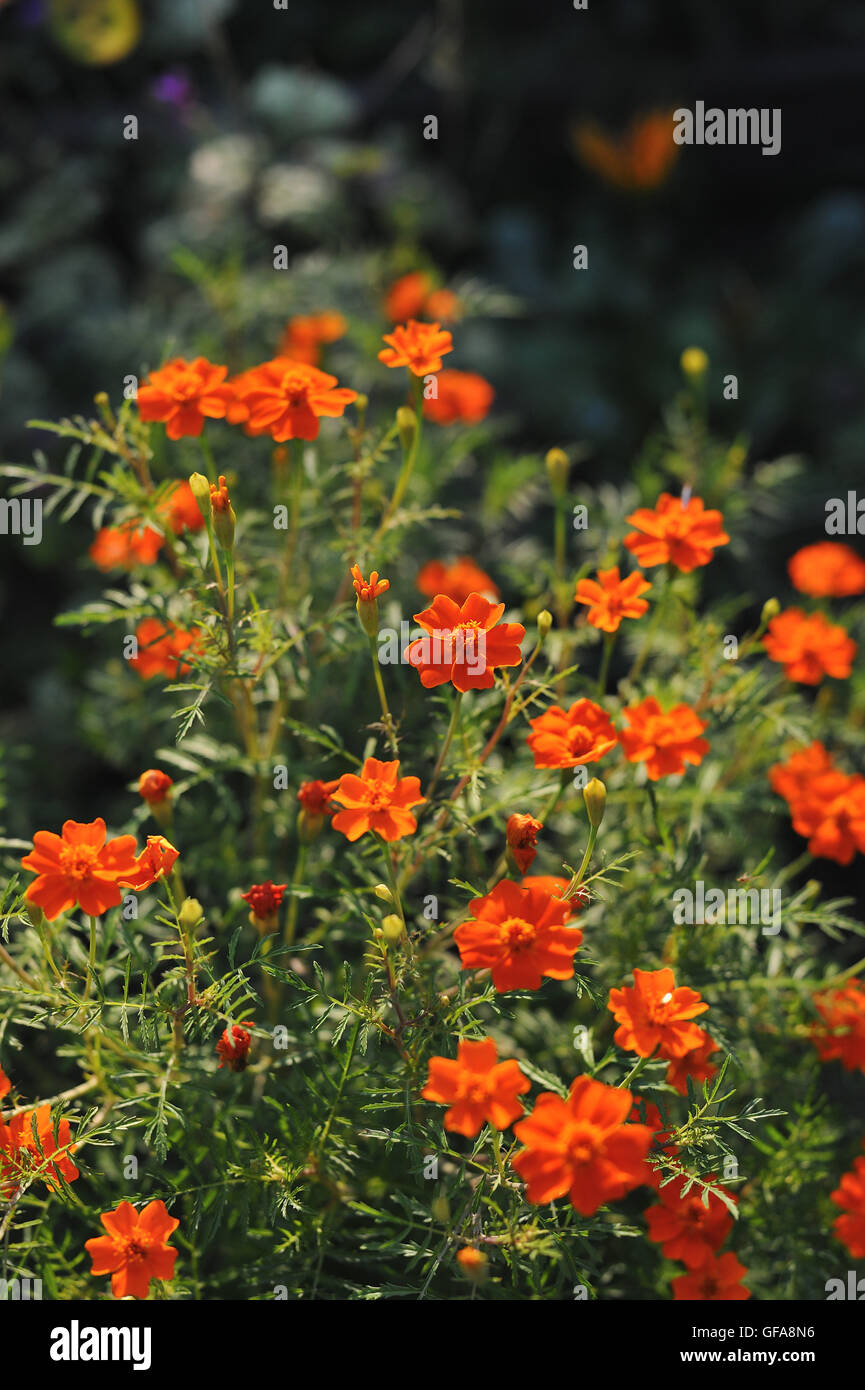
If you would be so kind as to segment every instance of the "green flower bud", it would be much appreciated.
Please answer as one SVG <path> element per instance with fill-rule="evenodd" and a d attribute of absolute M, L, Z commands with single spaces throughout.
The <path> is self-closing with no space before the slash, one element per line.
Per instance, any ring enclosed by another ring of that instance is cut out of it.
<path fill-rule="evenodd" d="M 589 822 L 592 827 L 597 828 L 601 825 L 604 817 L 606 798 L 606 786 L 599 778 L 592 778 L 583 789 L 583 796 L 587 811 Z"/>

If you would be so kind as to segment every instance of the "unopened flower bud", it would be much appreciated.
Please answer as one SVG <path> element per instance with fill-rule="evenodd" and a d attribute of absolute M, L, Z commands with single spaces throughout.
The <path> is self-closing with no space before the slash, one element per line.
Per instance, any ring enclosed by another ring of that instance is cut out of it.
<path fill-rule="evenodd" d="M 592 778 L 583 789 L 583 796 L 587 811 L 589 822 L 592 827 L 597 828 L 601 825 L 604 817 L 606 798 L 606 788 L 604 782 L 597 778 Z"/>
<path fill-rule="evenodd" d="M 553 625 L 553 616 L 548 609 L 543 609 L 538 613 L 537 620 L 537 624 L 539 639 L 542 641 L 547 637 Z"/>
<path fill-rule="evenodd" d="M 220 474 L 218 486 L 211 486 L 210 493 L 214 531 L 217 539 L 223 550 L 229 551 L 233 550 L 236 522 L 236 515 L 231 504 L 225 476 Z"/>
<path fill-rule="evenodd" d="M 405 931 L 404 924 L 401 918 L 395 914 L 390 914 L 382 920 L 382 932 L 384 941 L 389 945 L 397 945 L 402 941 Z"/>
<path fill-rule="evenodd" d="M 545 463 L 554 495 L 559 498 L 564 496 L 567 485 L 569 469 L 569 460 L 567 455 L 561 448 L 551 448 L 546 455 Z"/>
<path fill-rule="evenodd" d="M 767 626 L 771 620 L 777 616 L 781 610 L 781 606 L 779 601 L 776 597 L 772 597 L 764 603 L 761 614 L 761 627 Z"/>
<path fill-rule="evenodd" d="M 481 1283 L 486 1279 L 488 1270 L 488 1260 L 486 1255 L 481 1251 L 473 1247 L 465 1247 L 457 1252 L 457 1261 L 463 1274 L 473 1283 Z"/>
<path fill-rule="evenodd" d="M 375 886 L 373 891 L 378 898 L 385 902 L 392 902 L 393 900 L 392 894 L 390 888 L 385 883 L 380 883 Z"/>
<path fill-rule="evenodd" d="M 685 376 L 694 381 L 699 381 L 705 374 L 709 366 L 709 359 L 706 353 L 702 348 L 691 346 L 683 351 L 680 358 L 680 366 Z"/>
<path fill-rule="evenodd" d="M 377 598 L 390 588 L 390 580 L 380 579 L 377 571 L 371 571 L 369 581 L 365 580 L 358 564 L 351 567 L 354 589 L 357 597 L 356 608 L 361 625 L 369 638 L 373 639 L 377 636 L 379 626 Z"/>
<path fill-rule="evenodd" d="M 197 502 L 202 515 L 206 522 L 210 520 L 212 515 L 211 498 L 211 486 L 208 480 L 203 474 L 196 472 L 189 476 L 188 482 Z"/>
<path fill-rule="evenodd" d="M 194 932 L 204 919 L 204 912 L 200 901 L 194 898 L 187 897 L 181 905 L 178 915 L 178 920 L 181 927 L 185 932 Z"/>
<path fill-rule="evenodd" d="M 407 454 L 413 446 L 418 425 L 417 417 L 414 411 L 408 406 L 402 406 L 397 409 L 396 416 L 400 441 L 403 452 Z"/>

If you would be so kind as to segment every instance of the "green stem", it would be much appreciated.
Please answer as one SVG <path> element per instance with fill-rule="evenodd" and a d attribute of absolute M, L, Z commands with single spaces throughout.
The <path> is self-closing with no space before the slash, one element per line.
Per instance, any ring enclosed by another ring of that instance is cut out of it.
<path fill-rule="evenodd" d="M 211 484 L 215 485 L 217 481 L 216 467 L 209 441 L 203 431 L 199 439 L 200 449 L 208 478 Z"/>
<path fill-rule="evenodd" d="M 88 972 L 84 995 L 85 1001 L 89 998 L 95 977 L 96 951 L 96 934 L 98 918 L 91 915 L 89 919 L 90 927 L 89 949 L 88 964 Z"/>
<path fill-rule="evenodd" d="M 284 944 L 289 948 L 293 943 L 295 938 L 299 903 L 299 899 L 296 895 L 296 889 L 301 882 L 305 871 L 307 852 L 307 845 L 302 840 L 299 844 L 295 867 L 291 882 L 291 894 L 284 932 Z"/>
<path fill-rule="evenodd" d="M 600 669 L 596 697 L 599 701 L 606 692 L 607 681 L 611 657 L 616 638 L 616 633 L 605 633 L 604 642 L 604 649 Z"/>
<path fill-rule="evenodd" d="M 427 800 L 431 800 L 447 755 L 457 728 L 461 706 L 462 692 L 455 691 L 451 715 L 446 735 L 437 759 L 427 793 Z"/>
<path fill-rule="evenodd" d="M 650 1060 L 649 1057 L 639 1057 L 636 1063 L 621 1084 L 621 1088 L 627 1088 L 630 1084 L 642 1071 L 647 1062 Z"/>
<path fill-rule="evenodd" d="M 411 445 L 404 459 L 393 495 L 382 517 L 374 539 L 373 545 L 385 528 L 387 523 L 400 504 L 404 495 L 414 469 L 418 454 L 422 430 L 423 412 L 423 379 L 409 372 L 412 405 L 416 416 L 416 426 Z"/>
<path fill-rule="evenodd" d="M 373 672 L 382 712 L 382 720 L 390 746 L 394 754 L 398 754 L 398 745 L 396 737 L 393 718 L 390 712 L 378 658 L 378 653 L 375 640 L 372 636 L 368 636 L 368 640 L 372 659 Z"/>
<path fill-rule="evenodd" d="M 598 832 L 598 827 L 590 826 L 587 846 L 578 872 L 566 890 L 564 897 L 572 896 L 580 886 L 590 863 Z"/>
<path fill-rule="evenodd" d="M 387 879 L 394 905 L 405 928 L 405 915 L 402 903 L 400 889 L 387 842 L 382 841 L 382 851 L 385 864 Z"/>

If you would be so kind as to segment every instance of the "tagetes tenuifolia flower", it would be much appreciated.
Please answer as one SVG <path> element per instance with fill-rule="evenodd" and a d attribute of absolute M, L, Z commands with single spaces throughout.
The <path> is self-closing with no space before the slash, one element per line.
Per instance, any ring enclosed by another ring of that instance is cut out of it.
<path fill-rule="evenodd" d="M 435 1055 L 429 1062 L 427 1084 L 421 1093 L 424 1099 L 448 1105 L 443 1122 L 445 1129 L 470 1137 L 476 1136 L 485 1122 L 502 1131 L 525 1111 L 517 1097 L 530 1089 L 530 1082 L 514 1059 L 499 1061 L 495 1042 L 491 1039 L 460 1041 L 456 1060 Z"/>
<path fill-rule="evenodd" d="M 462 1248 L 457 1252 L 456 1259 L 463 1274 L 474 1283 L 481 1283 L 486 1276 L 488 1264 L 488 1258 L 482 1251 L 472 1246 L 467 1246 Z"/>
<path fill-rule="evenodd" d="M 671 1059 L 666 1074 L 666 1080 L 680 1095 L 688 1095 L 687 1080 L 689 1076 L 696 1084 L 708 1080 L 718 1072 L 718 1066 L 710 1061 L 711 1056 L 719 1050 L 718 1046 L 708 1034 L 701 1030 L 701 1040 L 699 1044 L 680 1057 Z"/>
<path fill-rule="evenodd" d="M 477 565 L 471 557 L 462 557 L 449 564 L 439 561 L 429 561 L 417 574 L 416 583 L 419 592 L 428 597 L 444 594 L 461 606 L 472 592 L 476 592 L 494 600 L 499 599 L 499 590 L 490 576 Z"/>
<path fill-rule="evenodd" d="M 146 846 L 137 857 L 132 871 L 123 875 L 118 881 L 120 886 L 131 888 L 136 891 L 143 891 L 165 877 L 171 871 L 179 856 L 178 851 L 164 836 L 147 836 Z"/>
<path fill-rule="evenodd" d="M 625 708 L 622 713 L 629 727 L 619 733 L 619 741 L 628 760 L 634 762 L 645 762 L 649 779 L 655 781 L 664 776 L 683 774 L 686 764 L 699 765 L 711 745 L 701 736 L 707 725 L 688 704 L 681 703 L 664 712 L 655 697 L 648 697 L 638 705 Z"/>
<path fill-rule="evenodd" d="M 638 619 L 648 610 L 649 604 L 639 596 L 650 590 L 651 586 L 639 570 L 635 570 L 623 580 L 620 579 L 619 566 L 597 571 L 597 581 L 588 578 L 579 580 L 576 587 L 575 602 L 589 606 L 587 620 L 590 625 L 609 633 L 616 632 L 624 618 Z"/>
<path fill-rule="evenodd" d="M 526 739 L 534 756 L 535 766 L 564 769 L 597 761 L 613 748 L 618 739 L 611 721 L 602 708 L 586 697 L 575 702 L 567 711 L 556 705 L 550 707 L 541 715 L 529 721 L 533 731 Z"/>
<path fill-rule="evenodd" d="M 165 422 L 168 439 L 176 440 L 187 436 L 196 437 L 201 435 L 206 418 L 223 419 L 234 394 L 232 387 L 226 383 L 227 367 L 213 364 L 201 356 L 190 362 L 180 358 L 174 359 L 150 374 L 137 393 L 137 405 L 141 419 L 148 422 Z"/>
<path fill-rule="evenodd" d="M 582 121 L 575 124 L 572 132 L 575 149 L 582 163 L 616 187 L 629 190 L 645 190 L 654 188 L 664 181 L 680 152 L 673 138 L 673 117 L 670 111 L 657 111 L 635 117 L 625 132 L 612 137 L 593 121 Z"/>
<path fill-rule="evenodd" d="M 430 608 L 414 615 L 414 620 L 428 635 L 410 644 L 405 653 L 406 658 L 419 672 L 421 683 L 426 689 L 449 682 L 460 692 L 493 687 L 495 668 L 518 666 L 522 660 L 520 645 L 526 634 L 522 624 L 499 622 L 506 605 L 493 603 L 474 592 L 460 606 L 442 593 L 436 596 Z"/>
<path fill-rule="evenodd" d="M 2 1068 L 0 1066 L 0 1100 L 11 1091 L 11 1083 Z"/>
<path fill-rule="evenodd" d="M 789 560 L 787 568 L 794 587 L 801 592 L 813 597 L 848 597 L 865 593 L 865 561 L 847 545 L 838 542 L 824 541 L 801 548 Z"/>
<path fill-rule="evenodd" d="M 686 574 L 710 562 L 716 548 L 729 542 L 729 536 L 723 531 L 723 515 L 717 510 L 706 510 L 700 497 L 691 496 L 686 503 L 680 498 L 662 492 L 654 509 L 640 508 L 625 519 L 637 530 L 625 538 L 625 547 L 634 554 L 639 564 L 644 567 L 670 563 Z"/>
<path fill-rule="evenodd" d="M 436 377 L 436 395 L 424 399 L 423 410 L 425 417 L 442 426 L 458 422 L 475 425 L 487 417 L 495 394 L 491 385 L 479 374 L 444 368 Z"/>
<path fill-rule="evenodd" d="M 339 417 L 357 397 L 356 391 L 338 386 L 337 378 L 306 363 L 287 358 L 278 357 L 246 372 L 234 381 L 234 389 L 240 404 L 247 412 L 244 424 L 246 433 L 252 436 L 268 434 L 278 443 L 293 439 L 313 440 L 318 437 L 321 417 Z"/>
<path fill-rule="evenodd" d="M 536 888 L 523 888 L 506 878 L 499 882 L 490 893 L 471 902 L 468 909 L 472 919 L 457 926 L 454 936 L 464 970 L 490 968 L 494 987 L 501 992 L 516 989 L 540 989 L 543 977 L 560 980 L 571 979 L 574 973 L 573 958 L 582 941 L 582 930 L 566 925 L 575 905 Z"/>
<path fill-rule="evenodd" d="M 105 572 L 115 569 L 130 569 L 138 565 L 154 565 L 164 538 L 151 527 L 131 520 L 115 527 L 104 527 L 99 530 L 94 541 L 87 552 L 98 568 Z"/>
<path fill-rule="evenodd" d="M 366 603 L 376 600 L 379 596 L 390 588 L 390 580 L 379 577 L 378 571 L 371 571 L 368 581 L 364 578 L 359 566 L 355 564 L 351 568 L 353 587 L 358 599 Z"/>
<path fill-rule="evenodd" d="M 567 1100 L 549 1092 L 540 1094 L 530 1115 L 514 1126 L 515 1135 L 525 1147 L 511 1160 L 514 1168 L 526 1182 L 526 1199 L 533 1204 L 545 1204 L 567 1195 L 575 1209 L 585 1216 L 592 1215 L 599 1207 L 648 1182 L 651 1174 L 645 1157 L 652 1141 L 652 1132 L 646 1125 L 626 1123 L 633 1103 L 630 1091 L 609 1086 L 583 1075 L 572 1083 Z"/>
<path fill-rule="evenodd" d="M 46 1103 L 27 1112 L 12 1116 L 7 1125 L 0 1116 L 0 1195 L 8 1199 L 21 1183 L 36 1177 L 53 1190 L 57 1189 L 59 1175 L 68 1183 L 77 1179 L 80 1174 L 70 1156 L 75 1147 L 72 1143 L 69 1122 L 62 1118 L 56 1125 L 57 1136 L 55 1141 L 55 1127 L 50 1104 Z"/>
<path fill-rule="evenodd" d="M 506 825 L 506 839 L 508 849 L 520 873 L 525 873 L 536 857 L 537 837 L 544 825 L 529 814 L 515 813 L 508 818 Z"/>
<path fill-rule="evenodd" d="M 346 334 L 347 323 L 341 314 L 331 311 L 292 317 L 286 326 L 280 345 L 280 355 L 317 367 L 321 354 L 321 345 L 336 341 Z"/>
<path fill-rule="evenodd" d="M 140 775 L 138 789 L 139 794 L 146 803 L 151 806 L 160 804 L 168 798 L 173 781 L 165 772 L 159 769 L 148 769 Z"/>
<path fill-rule="evenodd" d="M 740 1282 L 748 1271 L 732 1252 L 726 1252 L 719 1257 L 711 1257 L 695 1271 L 672 1279 L 674 1301 L 741 1301 L 750 1298 L 750 1291 Z"/>
<path fill-rule="evenodd" d="M 830 1194 L 832 1201 L 844 1212 L 832 1223 L 835 1234 L 855 1260 L 865 1258 L 865 1157 L 856 1157 L 853 1170 L 843 1175 L 837 1189 Z"/>
<path fill-rule="evenodd" d="M 785 762 L 769 768 L 769 778 L 773 789 L 788 801 L 795 832 L 807 838 L 809 851 L 816 856 L 827 858 L 842 864 L 850 864 L 857 850 L 865 854 L 865 778 L 860 774 L 848 775 L 838 768 L 823 744 L 815 739 L 810 746 L 795 753 Z"/>
<path fill-rule="evenodd" d="M 157 1199 L 148 1203 L 139 1213 L 128 1201 L 123 1201 L 112 1211 L 104 1213 L 99 1217 L 108 1235 L 92 1238 L 84 1243 L 92 1261 L 91 1274 L 95 1276 L 111 1275 L 112 1292 L 116 1298 L 134 1297 L 144 1299 L 148 1297 L 150 1280 L 171 1280 L 174 1276 L 174 1267 L 178 1252 L 166 1242 L 179 1225 L 179 1221 L 169 1215 L 164 1203 Z"/>
<path fill-rule="evenodd" d="M 379 359 L 387 366 L 393 368 L 406 367 L 416 376 L 420 377 L 438 372 L 442 365 L 441 357 L 453 349 L 452 334 L 442 329 L 439 323 L 426 324 L 410 318 L 405 324 L 395 327 L 392 333 L 383 335 L 384 340 L 389 346 L 378 353 Z"/>
<path fill-rule="evenodd" d="M 65 821 L 60 835 L 47 831 L 37 831 L 33 839 L 34 849 L 20 861 L 23 867 L 38 875 L 25 892 L 27 899 L 41 908 L 50 921 L 77 905 L 90 916 L 98 916 L 123 901 L 118 882 L 136 870 L 137 845 L 134 835 L 124 835 L 107 841 L 105 820 L 98 818 L 89 824 L 70 820 Z"/>
<path fill-rule="evenodd" d="M 332 810 L 331 802 L 333 793 L 339 784 L 339 779 L 328 781 L 312 780 L 302 783 L 297 792 L 297 799 L 301 806 L 312 815 L 326 815 Z"/>
<path fill-rule="evenodd" d="M 843 627 L 829 623 L 821 613 L 808 615 L 803 610 L 793 607 L 779 614 L 770 621 L 768 630 L 762 641 L 770 659 L 783 665 L 785 674 L 791 681 L 809 685 L 817 685 L 827 676 L 842 679 L 849 677 L 857 650 L 857 645 Z"/>
<path fill-rule="evenodd" d="M 147 618 L 140 623 L 135 634 L 139 654 L 129 660 L 129 665 L 144 679 L 150 679 L 159 674 L 172 680 L 191 671 L 190 664 L 182 660 L 183 654 L 195 649 L 199 635 L 196 629 L 184 630 L 173 624 L 165 625 L 156 618 Z"/>
<path fill-rule="evenodd" d="M 219 1069 L 226 1065 L 231 1072 L 239 1072 L 245 1070 L 248 1064 L 248 1059 L 252 1038 L 250 1032 L 240 1024 L 231 1024 L 224 1030 L 216 1045 L 216 1051 L 220 1058 Z"/>
<path fill-rule="evenodd" d="M 649 1057 L 658 1049 L 661 1056 L 671 1060 L 681 1058 L 701 1045 L 705 1034 L 692 1020 L 709 1008 L 698 992 L 685 986 L 676 986 L 673 971 L 667 967 L 653 972 L 634 968 L 634 985 L 610 990 L 608 1006 L 619 1026 L 613 1038 L 617 1045 L 642 1057 Z"/>
<path fill-rule="evenodd" d="M 842 986 L 814 995 L 814 1003 L 822 1021 L 812 1029 L 812 1036 L 822 1062 L 840 1060 L 846 1070 L 865 1070 L 865 984 L 857 978 L 852 978 Z"/>
<path fill-rule="evenodd" d="M 390 287 L 385 298 L 384 311 L 389 320 L 394 323 L 403 322 L 408 319 L 417 318 L 423 311 L 433 287 L 433 282 L 429 275 L 421 271 L 412 271 L 397 279 Z"/>
<path fill-rule="evenodd" d="M 271 879 L 259 884 L 253 884 L 246 893 L 241 894 L 242 899 L 248 903 L 250 908 L 250 917 L 258 925 L 275 926 L 279 907 L 288 884 L 275 884 Z"/>
<path fill-rule="evenodd" d="M 399 778 L 400 760 L 384 762 L 370 756 L 364 763 L 360 775 L 348 773 L 341 777 L 331 799 L 345 808 L 335 815 L 332 821 L 333 828 L 344 833 L 349 841 L 354 841 L 367 832 L 374 832 L 389 843 L 414 833 L 417 828 L 417 821 L 410 808 L 427 801 L 420 793 L 420 782 L 416 776 Z"/>
<path fill-rule="evenodd" d="M 712 1192 L 708 1192 L 708 1206 L 703 1203 L 704 1191 L 698 1186 L 692 1185 L 686 1195 L 684 1191 L 690 1180 L 686 1174 L 658 1188 L 659 1203 L 646 1211 L 649 1240 L 661 1244 L 663 1255 L 668 1259 L 680 1261 L 690 1270 L 697 1269 L 709 1261 L 727 1238 L 733 1224 L 733 1217 L 722 1200 Z M 704 1180 L 710 1183 L 715 1180 L 709 1177 Z"/>

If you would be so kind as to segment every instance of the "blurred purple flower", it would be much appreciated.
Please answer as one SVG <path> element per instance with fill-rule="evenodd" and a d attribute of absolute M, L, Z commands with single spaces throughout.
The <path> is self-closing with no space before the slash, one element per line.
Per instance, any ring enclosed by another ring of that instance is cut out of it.
<path fill-rule="evenodd" d="M 190 101 L 192 93 L 191 84 L 186 74 L 179 70 L 165 72 L 155 79 L 151 86 L 151 94 L 158 101 L 181 108 L 185 107 Z"/>

